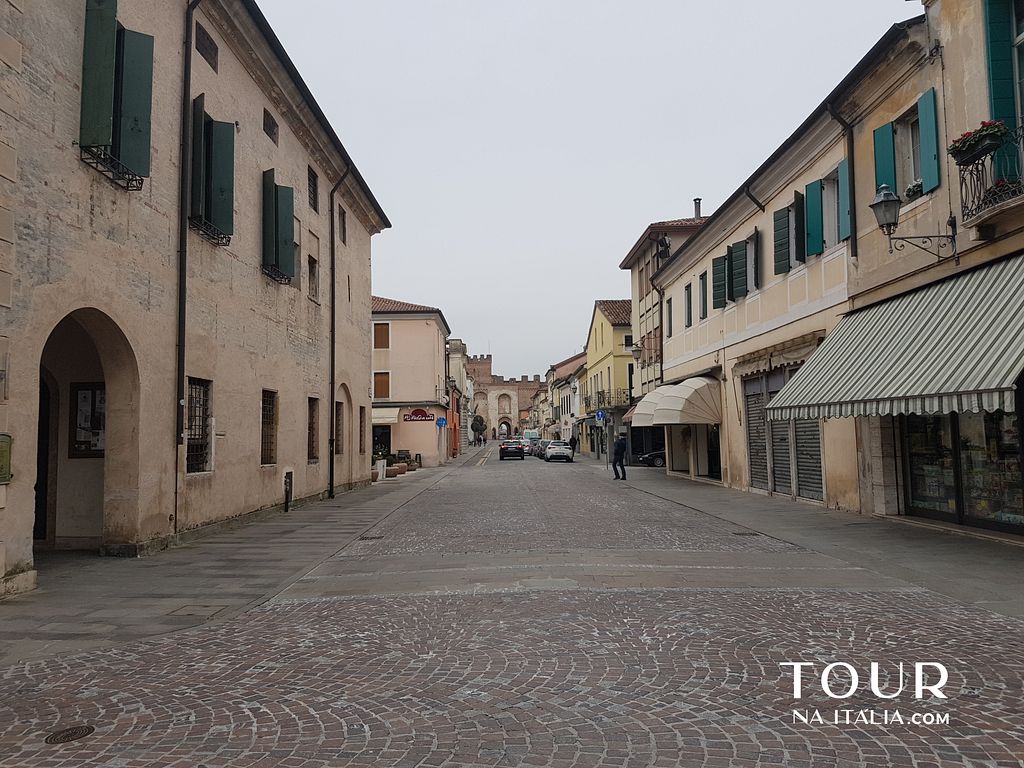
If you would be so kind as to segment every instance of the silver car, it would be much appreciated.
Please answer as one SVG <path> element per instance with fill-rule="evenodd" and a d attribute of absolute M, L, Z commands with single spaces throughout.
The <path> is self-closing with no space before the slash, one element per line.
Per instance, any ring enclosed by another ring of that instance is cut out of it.
<path fill-rule="evenodd" d="M 573 462 L 573 452 L 568 442 L 562 441 L 552 441 L 547 444 L 544 454 L 544 458 L 547 463 L 557 459 L 569 462 Z"/>

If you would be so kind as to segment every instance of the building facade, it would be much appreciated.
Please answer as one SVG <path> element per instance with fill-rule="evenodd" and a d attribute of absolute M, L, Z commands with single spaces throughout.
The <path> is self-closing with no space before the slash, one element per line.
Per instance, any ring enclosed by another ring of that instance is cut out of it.
<path fill-rule="evenodd" d="M 634 367 L 630 299 L 596 300 L 586 344 L 586 373 L 583 385 L 583 410 L 585 414 L 582 433 L 582 451 L 596 458 L 606 456 L 615 436 L 625 429 L 624 418 L 632 403 L 631 395 Z"/>
<path fill-rule="evenodd" d="M 578 416 L 581 412 L 579 407 L 580 397 L 579 375 L 585 375 L 586 365 L 586 353 L 582 352 L 572 357 L 555 364 L 549 370 L 549 398 L 552 405 L 552 424 L 551 428 L 553 439 L 568 440 L 575 435 L 579 439 L 576 423 Z"/>
<path fill-rule="evenodd" d="M 373 354 L 373 452 L 375 456 L 393 456 L 418 460 L 425 467 L 436 467 L 449 461 L 451 448 L 449 421 L 452 416 L 452 397 L 448 361 L 448 340 L 450 330 L 441 309 L 375 296 L 372 303 Z"/>
<path fill-rule="evenodd" d="M 133 556 L 175 542 L 185 532 L 232 517 L 368 482 L 369 349 L 370 237 L 390 223 L 254 1 L 210 0 L 193 11 L 178 3 L 44 0 L 33 4 L 4 2 L 7 65 L 2 108 L 5 113 L 0 312 L 4 391 L 0 419 L 12 471 L 0 487 L 0 567 L 4 592 L 33 586 L 33 548 L 79 548 Z"/>
<path fill-rule="evenodd" d="M 531 378 L 525 375 L 517 379 L 498 376 L 493 373 L 493 360 L 491 355 L 470 355 L 467 364 L 467 373 L 474 381 L 473 414 L 483 416 L 491 439 L 496 439 L 502 432 L 509 436 L 519 434 L 523 426 L 524 420 L 528 421 L 533 395 L 544 386 L 538 374 Z"/>

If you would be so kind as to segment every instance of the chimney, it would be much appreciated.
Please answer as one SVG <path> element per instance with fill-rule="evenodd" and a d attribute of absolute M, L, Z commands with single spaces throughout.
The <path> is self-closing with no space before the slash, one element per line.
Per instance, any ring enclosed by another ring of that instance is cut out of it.
<path fill-rule="evenodd" d="M 698 197 L 693 199 L 694 205 L 694 218 L 701 218 L 701 204 L 702 198 Z"/>

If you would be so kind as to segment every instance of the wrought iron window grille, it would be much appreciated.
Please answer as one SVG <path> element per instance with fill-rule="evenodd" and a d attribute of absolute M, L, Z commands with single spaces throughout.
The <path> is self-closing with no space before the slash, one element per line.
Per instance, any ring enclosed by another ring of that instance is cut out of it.
<path fill-rule="evenodd" d="M 230 244 L 231 240 L 231 236 L 224 233 L 204 219 L 193 217 L 189 217 L 189 227 L 205 239 L 217 246 L 226 246 Z"/>
<path fill-rule="evenodd" d="M 286 285 L 291 283 L 292 278 L 279 269 L 276 265 L 262 265 L 262 271 L 264 275 L 278 283 Z"/>
<path fill-rule="evenodd" d="M 113 184 L 128 191 L 139 191 L 143 189 L 145 178 L 133 172 L 118 159 L 111 154 L 110 147 L 98 145 L 93 146 L 79 145 L 81 160 L 109 179 Z"/>

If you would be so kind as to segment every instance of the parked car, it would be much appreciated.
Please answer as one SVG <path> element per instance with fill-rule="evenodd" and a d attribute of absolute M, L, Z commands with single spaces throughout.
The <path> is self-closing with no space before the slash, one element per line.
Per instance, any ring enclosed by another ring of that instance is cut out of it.
<path fill-rule="evenodd" d="M 534 453 L 538 458 L 545 458 L 547 446 L 553 441 L 549 440 L 540 440 L 538 443 Z"/>
<path fill-rule="evenodd" d="M 655 451 L 637 456 L 637 463 L 652 467 L 664 467 L 666 463 L 666 458 L 665 449 Z"/>
<path fill-rule="evenodd" d="M 504 460 L 506 457 L 524 459 L 525 453 L 522 442 L 518 440 L 503 440 L 499 447 L 499 460 Z"/>
<path fill-rule="evenodd" d="M 550 441 L 546 447 L 544 457 L 546 462 L 550 462 L 553 460 L 563 460 L 571 463 L 574 461 L 572 449 L 566 441 L 555 440 L 557 441 Z"/>
<path fill-rule="evenodd" d="M 530 440 L 523 439 L 521 440 L 524 450 L 525 455 L 532 455 L 533 451 L 533 446 Z"/>

